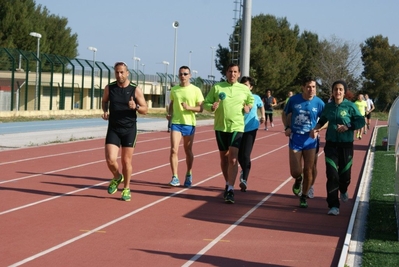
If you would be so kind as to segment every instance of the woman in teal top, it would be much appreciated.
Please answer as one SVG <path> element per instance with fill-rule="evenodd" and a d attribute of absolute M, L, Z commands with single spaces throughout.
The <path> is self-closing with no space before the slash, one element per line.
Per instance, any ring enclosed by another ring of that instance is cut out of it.
<path fill-rule="evenodd" d="M 252 94 L 254 98 L 254 104 L 249 113 L 244 113 L 244 119 L 245 125 L 244 132 L 239 150 L 238 159 L 239 163 L 241 167 L 240 180 L 240 187 L 242 192 L 246 192 L 247 188 L 247 183 L 249 174 L 251 167 L 251 154 L 254 144 L 259 126 L 259 125 L 265 121 L 265 112 L 263 102 L 259 96 L 255 94 Z M 254 79 L 247 76 L 241 77 L 240 83 L 247 85 L 251 92 L 255 83 Z M 258 114 L 258 109 L 262 116 L 259 121 Z"/>

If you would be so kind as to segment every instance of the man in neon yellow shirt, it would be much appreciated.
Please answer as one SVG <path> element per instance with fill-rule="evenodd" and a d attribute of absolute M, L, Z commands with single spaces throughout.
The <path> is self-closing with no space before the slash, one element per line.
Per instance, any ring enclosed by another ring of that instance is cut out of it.
<path fill-rule="evenodd" d="M 357 99 L 354 103 L 358 109 L 361 115 L 362 115 L 365 117 L 365 121 L 366 119 L 367 103 L 364 99 L 363 94 L 359 94 Z M 356 139 L 357 137 L 360 141 L 362 138 L 362 133 L 365 133 L 365 127 L 362 128 L 356 131 Z"/>
<path fill-rule="evenodd" d="M 203 103 L 204 99 L 200 89 L 190 83 L 191 73 L 190 68 L 186 66 L 179 67 L 179 74 L 180 84 L 176 86 L 172 87 L 170 95 L 170 103 L 167 118 L 171 123 L 171 139 L 170 162 L 172 173 L 172 179 L 169 184 L 172 186 L 179 186 L 180 182 L 178 178 L 178 150 L 181 139 L 183 136 L 183 143 L 186 156 L 186 164 L 187 168 L 184 185 L 186 187 L 190 187 L 192 183 L 192 169 L 194 158 L 192 148 L 194 140 L 196 121 L 195 112 L 203 112 Z"/>
<path fill-rule="evenodd" d="M 234 203 L 234 186 L 238 169 L 238 153 L 245 126 L 244 119 L 244 113 L 249 113 L 254 103 L 254 99 L 251 92 L 247 86 L 238 82 L 240 75 L 240 70 L 238 64 L 230 64 L 227 69 L 226 74 L 227 81 L 216 83 L 211 89 L 204 101 L 204 109 L 215 112 L 214 127 L 221 163 L 222 172 L 226 183 L 224 197 L 226 203 Z"/>

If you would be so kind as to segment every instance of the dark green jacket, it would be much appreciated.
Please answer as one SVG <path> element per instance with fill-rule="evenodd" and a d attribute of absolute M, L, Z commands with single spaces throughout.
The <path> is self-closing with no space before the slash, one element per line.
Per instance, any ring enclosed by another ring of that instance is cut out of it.
<path fill-rule="evenodd" d="M 354 142 L 354 130 L 361 129 L 365 124 L 365 117 L 361 115 L 356 106 L 351 102 L 345 99 L 344 99 L 342 103 L 338 105 L 333 102 L 327 103 L 324 109 L 318 122 L 318 124 L 323 125 L 328 121 L 328 126 L 326 134 L 326 141 L 335 142 Z M 341 133 L 337 132 L 337 124 L 342 124 L 347 126 L 349 130 Z"/>

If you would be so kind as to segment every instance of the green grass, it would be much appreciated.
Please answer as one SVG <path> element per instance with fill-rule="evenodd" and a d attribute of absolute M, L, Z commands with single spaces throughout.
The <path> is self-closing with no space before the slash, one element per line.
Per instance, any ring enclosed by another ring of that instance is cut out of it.
<path fill-rule="evenodd" d="M 369 210 L 367 221 L 366 238 L 363 248 L 362 266 L 399 266 L 399 251 L 398 232 L 395 211 L 395 200 L 394 193 L 396 172 L 395 171 L 395 157 L 393 149 L 386 151 L 386 147 L 381 146 L 383 137 L 387 136 L 387 127 L 379 128 L 376 143 L 371 185 L 370 189 Z"/>
<path fill-rule="evenodd" d="M 371 113 L 372 115 L 372 120 L 379 119 L 377 120 L 387 121 L 388 119 L 388 113 L 386 112 L 373 112 Z"/>

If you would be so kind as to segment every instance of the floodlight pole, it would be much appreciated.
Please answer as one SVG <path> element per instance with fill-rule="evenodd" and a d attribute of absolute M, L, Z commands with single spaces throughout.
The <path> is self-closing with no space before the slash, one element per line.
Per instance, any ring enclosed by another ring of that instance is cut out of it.
<path fill-rule="evenodd" d="M 37 55 L 36 72 L 36 76 L 35 91 L 34 106 L 34 110 L 38 110 L 38 89 L 38 84 L 39 70 L 39 66 L 40 48 L 40 38 L 43 36 L 39 33 L 35 32 L 30 32 L 30 36 L 36 37 L 37 39 Z"/>
<path fill-rule="evenodd" d="M 93 109 L 94 103 L 94 73 L 96 57 L 97 48 L 93 47 L 92 48 L 91 46 L 87 48 L 92 51 L 93 51 L 93 61 L 92 78 L 92 82 L 91 95 L 90 108 Z"/>
<path fill-rule="evenodd" d="M 178 21 L 174 21 L 172 24 L 173 28 L 175 29 L 175 33 L 174 48 L 174 57 L 173 74 L 173 82 L 175 82 L 176 74 L 176 67 L 177 51 L 177 28 L 179 27 L 179 23 Z"/>

